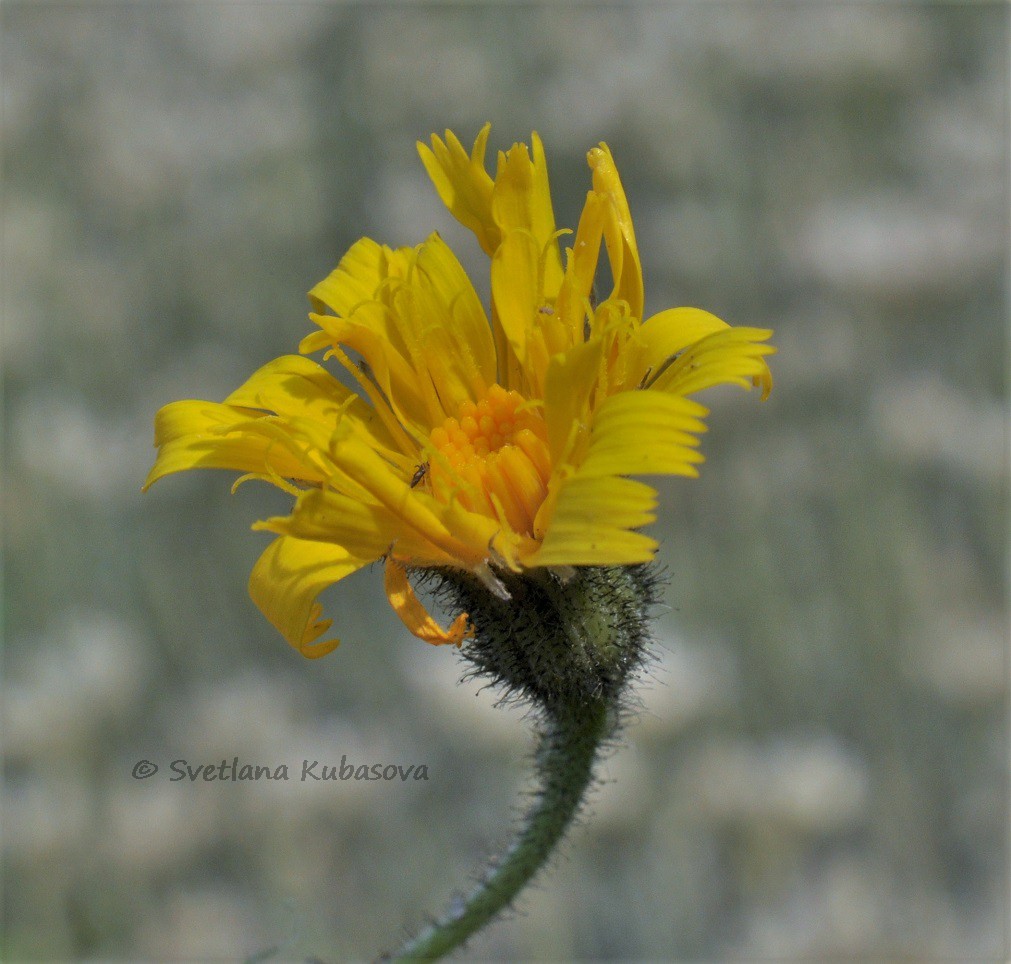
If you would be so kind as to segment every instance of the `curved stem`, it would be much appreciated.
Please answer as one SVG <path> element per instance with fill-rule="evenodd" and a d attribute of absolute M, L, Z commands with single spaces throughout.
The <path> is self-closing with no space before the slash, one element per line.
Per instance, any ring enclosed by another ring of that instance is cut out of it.
<path fill-rule="evenodd" d="M 597 753 L 608 730 L 608 706 L 603 700 L 578 706 L 562 706 L 547 715 L 536 757 L 536 767 L 541 783 L 537 799 L 525 818 L 522 830 L 471 895 L 391 956 L 393 961 L 417 961 L 438 959 L 460 945 L 508 905 L 543 865 L 562 837 L 579 808 L 591 780 Z"/>

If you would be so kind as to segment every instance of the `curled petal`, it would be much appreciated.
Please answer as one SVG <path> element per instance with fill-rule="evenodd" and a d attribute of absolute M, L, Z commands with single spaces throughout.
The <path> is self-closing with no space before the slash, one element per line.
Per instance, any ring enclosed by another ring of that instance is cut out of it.
<path fill-rule="evenodd" d="M 448 643 L 459 646 L 464 639 L 473 635 L 473 630 L 469 627 L 467 614 L 458 615 L 448 630 L 443 630 L 418 599 L 410 583 L 404 566 L 392 558 L 388 558 L 385 570 L 385 589 L 392 607 L 408 629 L 417 637 L 432 644 L 439 645 Z"/>

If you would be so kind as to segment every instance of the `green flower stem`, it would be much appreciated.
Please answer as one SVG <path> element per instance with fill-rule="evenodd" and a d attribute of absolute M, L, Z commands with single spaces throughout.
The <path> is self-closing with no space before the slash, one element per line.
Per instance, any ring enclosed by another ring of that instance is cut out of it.
<path fill-rule="evenodd" d="M 603 699 L 574 705 L 557 705 L 546 712 L 535 765 L 540 779 L 540 791 L 516 839 L 493 866 L 470 896 L 390 957 L 395 961 L 418 961 L 438 959 L 459 946 L 507 907 L 544 864 L 564 834 L 579 808 L 592 779 L 594 765 L 602 742 L 608 734 L 609 707 Z"/>
<path fill-rule="evenodd" d="M 603 742 L 612 738 L 624 713 L 623 693 L 641 668 L 648 636 L 648 609 L 656 600 L 657 578 L 644 566 L 579 567 L 569 571 L 498 572 L 500 593 L 469 573 L 449 570 L 431 574 L 449 612 L 469 612 L 476 632 L 462 652 L 472 677 L 487 679 L 507 698 L 530 705 L 538 721 L 539 742 L 535 758 L 538 792 L 513 843 L 490 867 L 470 896 L 454 903 L 449 912 L 385 960 L 404 961 L 435 960 L 457 948 L 499 914 L 546 863 L 577 813 L 593 778 L 594 767 Z"/>

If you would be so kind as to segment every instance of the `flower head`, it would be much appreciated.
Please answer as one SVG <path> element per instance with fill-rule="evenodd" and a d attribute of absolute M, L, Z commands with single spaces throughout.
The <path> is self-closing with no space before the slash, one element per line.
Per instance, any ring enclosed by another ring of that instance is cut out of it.
<path fill-rule="evenodd" d="M 444 630 L 423 607 L 408 581 L 409 567 L 468 571 L 501 596 L 506 593 L 501 577 L 535 568 L 634 564 L 650 561 L 658 544 L 639 530 L 655 519 L 656 492 L 630 476 L 649 474 L 696 476 L 705 408 L 688 396 L 720 382 L 770 390 L 768 330 L 730 326 L 699 308 L 671 308 L 643 320 L 643 278 L 631 215 L 610 150 L 602 143 L 587 154 L 593 182 L 574 235 L 555 226 L 543 147 L 538 135 L 499 154 L 494 178 L 484 163 L 490 125 L 484 126 L 469 154 L 452 132 L 418 147 L 423 164 L 450 213 L 474 233 L 491 262 L 490 317 L 457 258 L 436 233 L 415 248 L 392 249 L 365 238 L 354 244 L 333 272 L 309 292 L 315 330 L 302 340 L 299 355 L 284 356 L 263 367 L 222 403 L 183 400 L 165 406 L 156 417 L 158 456 L 144 487 L 172 472 L 201 467 L 233 469 L 273 483 L 296 497 L 292 513 L 254 525 L 277 535 L 254 567 L 249 588 L 255 602 L 295 648 L 308 657 L 321 656 L 337 647 L 317 599 L 323 589 L 374 561 L 385 559 L 385 589 L 394 608 L 414 634 L 432 643 L 461 642 L 470 631 L 465 613 Z M 306 355 L 319 351 L 343 368 L 359 388 L 353 392 Z M 597 302 L 592 287 L 603 248 L 614 288 Z"/>

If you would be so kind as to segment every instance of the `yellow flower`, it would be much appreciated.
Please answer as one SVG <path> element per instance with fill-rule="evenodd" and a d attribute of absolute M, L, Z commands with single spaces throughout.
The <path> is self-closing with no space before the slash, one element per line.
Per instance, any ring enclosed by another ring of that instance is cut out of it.
<path fill-rule="evenodd" d="M 446 631 L 425 611 L 408 582 L 407 567 L 446 567 L 469 571 L 500 595 L 506 592 L 497 574 L 537 567 L 641 564 L 652 559 L 658 543 L 638 530 L 655 519 L 656 492 L 630 476 L 652 474 L 696 475 L 705 408 L 687 396 L 719 382 L 770 388 L 768 330 L 733 327 L 699 308 L 668 308 L 643 321 L 643 279 L 631 215 L 610 151 L 604 143 L 588 152 L 593 184 L 564 259 L 552 210 L 544 151 L 538 134 L 500 154 L 493 179 L 483 163 L 490 125 L 484 126 L 469 155 L 452 132 L 418 147 L 424 166 L 449 211 L 476 236 L 491 262 L 491 320 L 457 258 L 436 233 L 415 248 L 392 249 L 365 238 L 354 244 L 333 272 L 309 292 L 315 330 L 300 343 L 302 355 L 324 349 L 361 388 L 354 394 L 320 365 L 300 355 L 283 356 L 262 368 L 222 403 L 182 401 L 166 405 L 156 416 L 157 459 L 144 486 L 172 472 L 201 467 L 234 469 L 275 484 L 296 496 L 293 513 L 254 525 L 278 535 L 253 568 L 250 596 L 292 645 L 309 658 L 331 652 L 339 641 L 320 639 L 329 627 L 317 598 L 323 589 L 374 561 L 385 559 L 385 589 L 396 612 L 415 635 L 432 643 L 459 642 L 470 633 L 465 613 Z M 593 288 L 602 245 L 614 284 L 607 297 L 595 304 Z"/>

